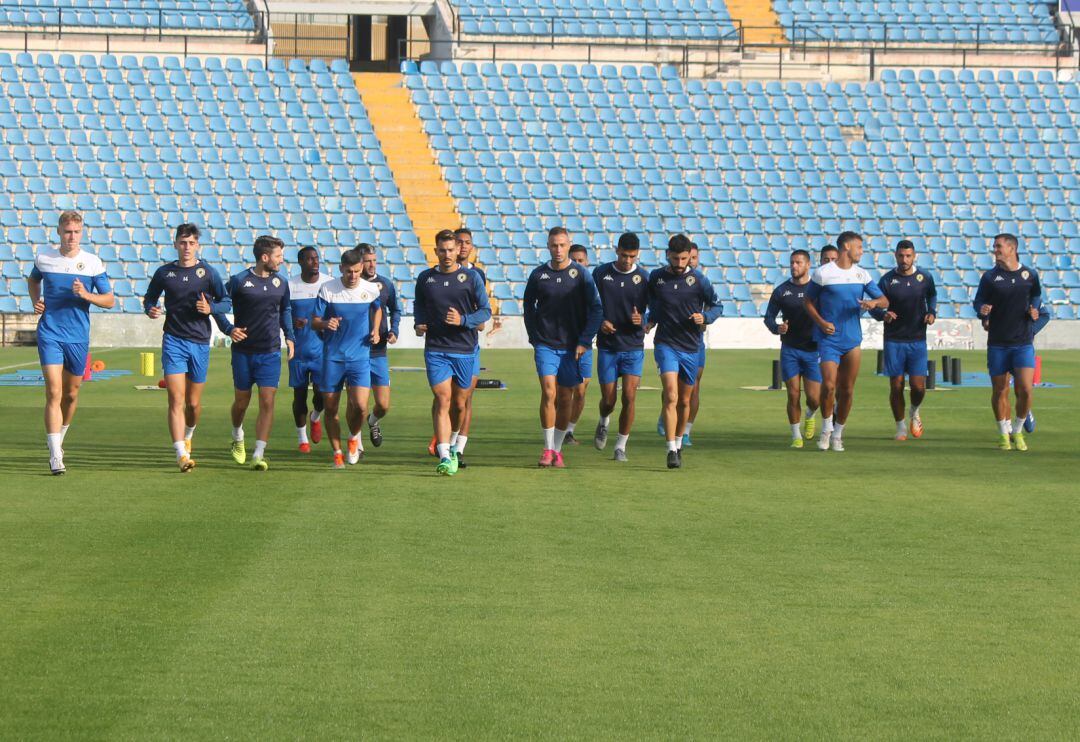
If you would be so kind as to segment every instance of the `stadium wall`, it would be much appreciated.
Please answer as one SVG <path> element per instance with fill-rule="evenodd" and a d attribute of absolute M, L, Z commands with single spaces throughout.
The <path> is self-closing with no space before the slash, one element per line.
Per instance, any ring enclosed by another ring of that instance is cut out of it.
<path fill-rule="evenodd" d="M 93 313 L 91 317 L 91 340 L 94 347 L 153 347 L 160 344 L 162 320 L 151 320 L 142 315 L 104 314 Z M 779 339 L 768 332 L 760 318 L 722 318 L 709 327 L 706 342 L 710 349 L 756 349 L 779 348 Z M 939 321 L 927 331 L 930 349 L 984 349 L 986 335 L 977 321 L 961 319 Z M 522 316 L 496 318 L 481 335 L 482 348 L 505 349 L 529 348 Z M 1038 349 L 1080 349 L 1080 321 L 1054 320 L 1038 335 L 1037 344 Z M 864 347 L 879 350 L 882 346 L 882 324 L 871 320 L 863 319 Z M 402 335 L 395 348 L 421 348 L 424 342 L 411 331 L 411 318 L 405 317 L 402 322 Z M 226 339 L 214 328 L 214 344 L 221 344 Z M 651 348 L 651 338 L 647 338 L 647 343 Z"/>

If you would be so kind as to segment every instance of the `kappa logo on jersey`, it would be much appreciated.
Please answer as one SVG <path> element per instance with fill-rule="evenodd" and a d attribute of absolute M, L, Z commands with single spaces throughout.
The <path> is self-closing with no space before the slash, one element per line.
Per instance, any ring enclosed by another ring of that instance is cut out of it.
<path fill-rule="evenodd" d="M 610 275 L 605 275 L 604 278 L 605 281 L 610 281 L 614 282 L 615 279 Z M 634 277 L 637 278 L 637 276 Z"/>
<path fill-rule="evenodd" d="M 540 277 L 541 280 L 545 280 L 550 278 L 549 274 L 545 273 L 542 273 Z"/>
<path fill-rule="evenodd" d="M 245 281 L 244 285 L 242 286 L 245 288 L 254 288 L 254 284 L 249 281 Z"/>
<path fill-rule="evenodd" d="M 432 284 L 430 283 L 435 283 L 437 282 L 435 278 L 434 280 L 434 277 L 429 276 L 428 280 L 427 278 L 427 283 Z"/>
<path fill-rule="evenodd" d="M 463 272 L 457 277 L 457 281 L 460 283 L 464 283 L 467 279 L 467 275 Z"/>
<path fill-rule="evenodd" d="M 900 283 L 899 279 L 895 278 L 894 277 L 891 281 L 890 285 L 896 285 Z"/>
<path fill-rule="evenodd" d="M 660 278 L 657 280 L 657 284 L 660 285 L 665 285 L 665 280 L 664 278 Z"/>
<path fill-rule="evenodd" d="M 999 275 L 994 278 L 995 282 L 1002 281 L 1006 280 L 1000 275 Z"/>
<path fill-rule="evenodd" d="M 792 293 L 790 290 L 786 290 L 783 294 L 782 296 L 786 297 L 792 295 Z"/>
<path fill-rule="evenodd" d="M 175 272 L 169 271 L 166 277 L 169 278 L 175 278 L 176 276 Z"/>

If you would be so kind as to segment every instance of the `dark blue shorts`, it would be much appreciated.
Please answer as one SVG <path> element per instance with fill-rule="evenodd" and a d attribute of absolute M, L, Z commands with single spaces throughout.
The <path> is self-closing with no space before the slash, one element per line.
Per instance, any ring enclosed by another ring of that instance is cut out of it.
<path fill-rule="evenodd" d="M 323 361 L 321 357 L 316 359 L 300 359 L 296 358 L 288 362 L 289 376 L 289 387 L 294 388 L 306 388 L 310 385 L 318 390 L 321 382 Z"/>
<path fill-rule="evenodd" d="M 797 376 L 802 376 L 805 380 L 820 383 L 822 379 L 820 369 L 818 352 L 802 350 L 782 345 L 780 357 L 782 379 L 786 381 Z"/>
<path fill-rule="evenodd" d="M 1035 368 L 1035 352 L 1032 344 L 1013 346 L 987 346 L 987 364 L 989 373 L 992 377 L 1012 373 L 1017 369 Z"/>
<path fill-rule="evenodd" d="M 425 351 L 424 356 L 427 375 L 429 386 L 433 387 L 452 378 L 455 385 L 462 389 L 467 389 L 471 387 L 474 376 L 473 371 L 478 361 L 478 353 L 457 354 L 433 351 Z"/>
<path fill-rule="evenodd" d="M 558 387 L 575 387 L 582 383 L 583 379 L 581 375 L 578 360 L 575 356 L 575 350 L 559 349 L 539 345 L 534 347 L 534 360 L 538 377 L 555 376 Z"/>
<path fill-rule="evenodd" d="M 696 383 L 697 378 L 699 350 L 683 351 L 664 344 L 657 344 L 654 348 L 654 356 L 660 374 L 678 372 L 680 381 L 691 386 Z"/>
<path fill-rule="evenodd" d="M 232 356 L 232 368 L 234 387 L 241 391 L 250 391 L 253 385 L 257 385 L 261 388 L 276 388 L 279 383 L 281 368 L 281 352 L 254 354 L 243 353 L 233 349 Z"/>
<path fill-rule="evenodd" d="M 162 368 L 165 376 L 180 374 L 185 374 L 195 383 L 205 383 L 207 377 L 210 348 L 209 344 L 198 343 L 166 333 L 163 337 L 162 346 Z"/>
<path fill-rule="evenodd" d="M 700 345 L 698 352 L 698 369 L 703 370 L 706 365 L 706 348 L 704 345 Z"/>
<path fill-rule="evenodd" d="M 583 380 L 591 379 L 593 375 L 593 349 L 589 348 L 578 360 L 578 365 L 579 373 Z"/>
<path fill-rule="evenodd" d="M 64 369 L 73 375 L 82 376 L 85 370 L 87 356 L 89 349 L 89 343 L 64 343 L 54 340 L 43 338 L 39 335 L 37 341 L 40 365 L 44 366 L 53 365 L 63 365 Z"/>
<path fill-rule="evenodd" d="M 372 387 L 390 387 L 390 371 L 389 367 L 388 356 L 384 355 L 370 357 L 370 379 Z"/>
<path fill-rule="evenodd" d="M 625 375 L 641 377 L 643 368 L 644 356 L 644 350 L 623 351 L 618 352 L 599 349 L 597 356 L 597 374 L 600 384 L 604 385 L 614 383 L 619 378 Z"/>
<path fill-rule="evenodd" d="M 926 341 L 904 342 L 885 341 L 884 346 L 884 366 L 886 375 L 890 377 L 915 376 L 924 377 L 928 375 L 928 354 Z"/>

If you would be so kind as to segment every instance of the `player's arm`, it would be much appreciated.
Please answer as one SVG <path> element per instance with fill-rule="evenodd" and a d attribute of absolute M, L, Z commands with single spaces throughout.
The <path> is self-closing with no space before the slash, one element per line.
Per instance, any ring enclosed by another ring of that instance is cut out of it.
<path fill-rule="evenodd" d="M 380 333 L 383 316 L 383 308 L 377 297 L 371 304 L 368 311 L 375 310 L 371 316 L 371 324 L 370 341 L 373 346 L 377 344 L 381 341 Z"/>
<path fill-rule="evenodd" d="M 536 272 L 534 271 L 528 278 L 525 289 L 523 299 L 523 319 L 528 339 L 531 344 L 535 344 L 534 341 L 536 325 Z"/>
<path fill-rule="evenodd" d="M 936 321 L 937 311 L 937 299 L 936 282 L 931 274 L 925 273 L 925 279 L 927 283 L 927 287 L 925 299 L 926 303 L 926 315 L 925 320 L 926 324 L 931 325 Z"/>
<path fill-rule="evenodd" d="M 115 297 L 110 285 L 106 274 L 103 269 L 101 273 L 91 278 L 89 289 L 84 285 L 80 279 L 76 278 L 73 284 L 73 293 L 79 298 L 98 308 L 109 309 L 115 307 Z"/>
<path fill-rule="evenodd" d="M 815 270 L 805 292 L 804 303 L 804 307 L 808 315 L 814 323 L 821 331 L 827 335 L 831 335 L 835 333 L 835 327 L 832 323 L 825 320 L 819 312 L 817 303 L 822 289 L 819 271 Z"/>
<path fill-rule="evenodd" d="M 872 280 L 863 285 L 863 293 L 871 298 L 868 300 L 861 300 L 859 304 L 861 308 L 866 310 L 881 309 L 887 309 L 889 305 L 889 301 L 887 297 L 878 285 Z"/>
<path fill-rule="evenodd" d="M 226 335 L 232 336 L 235 327 L 228 317 L 226 312 L 213 312 L 212 316 L 220 331 Z M 237 276 L 232 276 L 226 286 L 226 296 L 231 297 L 236 291 L 238 287 Z M 230 299 L 230 310 L 232 309 Z"/>
<path fill-rule="evenodd" d="M 401 313 L 401 309 L 398 300 L 395 286 L 392 282 L 389 286 L 386 309 L 389 314 L 389 334 L 395 341 L 399 335 Z"/>
<path fill-rule="evenodd" d="M 142 305 L 144 309 L 144 313 L 150 318 L 155 319 L 162 315 L 162 309 L 156 305 L 164 289 L 164 282 L 162 276 L 162 270 L 159 268 L 153 275 L 143 298 Z"/>
<path fill-rule="evenodd" d="M 973 306 L 978 316 L 983 317 L 988 317 L 992 309 L 992 305 L 988 303 L 991 289 L 991 282 L 988 271 L 982 276 L 973 301 Z"/>
<path fill-rule="evenodd" d="M 886 318 L 887 313 L 885 309 L 877 307 L 870 309 L 869 314 L 872 318 L 878 321 L 886 321 L 887 317 Z M 877 285 L 879 289 L 883 294 L 886 293 L 886 280 L 884 274 L 879 280 Z M 896 319 L 896 315 L 894 314 L 890 321 Z"/>
<path fill-rule="evenodd" d="M 219 273 L 211 266 L 207 265 L 206 267 L 209 272 L 211 287 L 211 315 L 224 314 L 232 311 L 232 305 L 231 300 Z"/>
<path fill-rule="evenodd" d="M 711 324 L 723 314 L 723 306 L 714 288 L 708 278 L 699 272 L 698 276 L 701 288 L 704 298 L 704 302 L 702 314 L 704 318 L 704 324 Z"/>
<path fill-rule="evenodd" d="M 423 271 L 417 279 L 414 295 L 414 328 L 418 336 L 422 335 L 426 332 L 429 320 L 426 299 L 423 282 L 426 271 Z"/>
<path fill-rule="evenodd" d="M 585 299 L 587 303 L 587 311 L 586 322 L 578 341 L 578 346 L 585 348 L 591 347 L 593 341 L 603 321 L 603 306 L 596 286 L 589 272 L 583 272 L 583 289 L 585 293 Z"/>
<path fill-rule="evenodd" d="M 28 293 L 36 314 L 42 314 L 46 308 L 41 293 L 41 285 L 43 277 L 36 265 L 32 269 L 30 274 L 27 278 Z"/>
<path fill-rule="evenodd" d="M 492 313 L 489 300 L 483 278 L 474 271 L 471 277 L 476 308 L 473 312 L 462 315 L 460 324 L 470 329 L 475 329 L 491 319 Z"/>
<path fill-rule="evenodd" d="M 293 325 L 293 317 L 290 292 L 287 284 L 283 293 L 279 305 L 279 324 L 287 342 L 295 342 L 295 333 Z"/>
<path fill-rule="evenodd" d="M 778 299 L 780 291 L 780 288 L 774 288 L 767 305 L 763 316 L 763 320 L 765 325 L 772 334 L 777 335 L 783 334 L 780 325 L 776 321 L 780 312 L 780 307 Z"/>
<path fill-rule="evenodd" d="M 335 322 L 333 329 L 328 326 L 332 316 L 330 303 L 322 289 L 320 288 L 314 304 L 311 320 L 311 326 L 317 332 L 334 331 L 338 328 Z"/>

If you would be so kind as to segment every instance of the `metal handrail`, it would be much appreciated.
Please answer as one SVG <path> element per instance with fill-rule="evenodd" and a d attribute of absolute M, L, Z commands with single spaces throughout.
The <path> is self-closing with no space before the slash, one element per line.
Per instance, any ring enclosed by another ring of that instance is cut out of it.
<path fill-rule="evenodd" d="M 42 28 L 47 33 L 54 27 L 58 37 L 70 32 L 71 24 L 64 25 L 64 13 L 90 12 L 85 6 L 76 3 L 55 5 L 47 7 L 29 6 L 20 3 L 0 2 L 0 10 L 7 9 L 40 13 L 44 22 L 40 24 L 12 24 L 13 30 L 6 33 L 21 32 L 17 29 L 27 28 L 42 34 Z M 119 31 L 124 30 L 129 35 L 136 35 L 141 32 L 145 35 L 150 32 L 157 32 L 159 39 L 166 35 L 177 35 L 187 29 L 166 28 L 164 24 L 164 14 L 174 12 L 163 8 L 157 8 L 157 26 L 136 27 L 116 26 L 84 26 L 76 23 L 74 27 L 80 29 L 97 29 L 99 34 L 111 31 L 119 35 Z M 151 10 L 123 11 L 124 12 L 139 12 L 151 17 L 155 12 Z M 234 33 L 246 33 L 246 30 L 239 30 Z M 212 31 L 209 29 L 196 29 L 202 31 Z M 223 33 L 220 29 L 214 33 Z M 55 16 L 55 23 L 50 22 Z M 264 6 L 267 0 L 263 0 Z"/>

